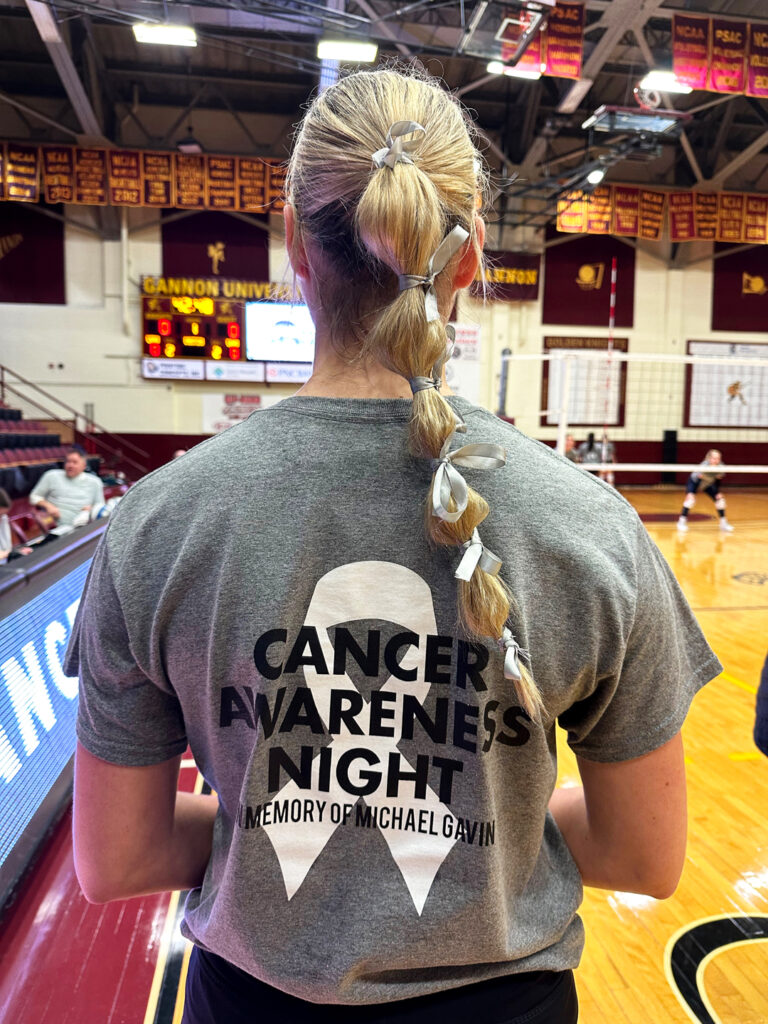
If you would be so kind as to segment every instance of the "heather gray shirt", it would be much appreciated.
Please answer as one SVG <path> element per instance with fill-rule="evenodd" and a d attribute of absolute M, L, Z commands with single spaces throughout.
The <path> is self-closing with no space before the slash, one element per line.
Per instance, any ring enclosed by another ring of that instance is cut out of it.
<path fill-rule="evenodd" d="M 143 765 L 180 755 L 189 743 L 201 771 L 221 801 L 205 883 L 187 898 L 185 935 L 273 986 L 315 1002 L 366 1003 L 410 997 L 514 972 L 574 967 L 583 947 L 580 874 L 546 806 L 556 781 L 555 721 L 558 717 L 580 757 L 617 762 L 653 751 L 679 731 L 694 693 L 719 670 L 667 565 L 629 505 L 613 490 L 485 411 L 452 397 L 469 428 L 452 446 L 479 441 L 501 443 L 509 452 L 506 466 L 495 471 L 463 470 L 466 480 L 489 500 L 490 514 L 479 530 L 484 543 L 500 557 L 517 605 L 510 626 L 526 650 L 548 714 L 540 725 L 527 718 L 503 672 L 503 654 L 493 642 L 471 643 L 457 625 L 456 549 L 430 548 L 424 538 L 423 517 L 431 467 L 405 453 L 410 401 L 292 397 L 200 445 L 134 485 L 119 505 L 94 560 L 65 667 L 82 678 L 77 736 L 91 754 L 119 765 Z"/>

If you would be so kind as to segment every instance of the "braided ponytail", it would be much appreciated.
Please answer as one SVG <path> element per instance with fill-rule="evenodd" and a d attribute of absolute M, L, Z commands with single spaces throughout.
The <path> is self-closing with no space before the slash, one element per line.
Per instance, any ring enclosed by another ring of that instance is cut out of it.
<path fill-rule="evenodd" d="M 451 96 L 427 78 L 388 70 L 351 74 L 318 96 L 302 122 L 289 167 L 288 198 L 295 209 L 300 230 L 321 247 L 329 272 L 322 278 L 323 312 L 334 336 L 358 339 L 356 358 L 375 360 L 409 380 L 432 377 L 445 358 L 447 339 L 442 317 L 429 318 L 422 282 L 432 291 L 438 307 L 445 309 L 450 301 L 452 274 L 431 273 L 431 262 L 440 244 L 458 224 L 480 258 L 481 250 L 475 228 L 475 198 L 484 185 L 471 135 L 473 128 Z M 408 446 L 415 457 L 432 459 L 435 470 L 427 502 L 425 526 L 428 539 L 433 545 L 482 549 L 476 530 L 490 512 L 487 502 L 468 486 L 462 511 L 449 487 L 443 508 L 442 489 L 437 494 L 439 464 L 460 453 L 447 454 L 453 434 L 464 429 L 456 414 L 434 386 L 414 391 Z M 541 712 L 541 698 L 532 677 L 516 660 L 517 647 L 505 625 L 510 614 L 511 594 L 499 576 L 482 568 L 483 558 L 467 579 L 458 579 L 460 620 L 474 637 L 494 637 L 511 652 L 513 670 L 504 673 L 514 680 L 520 702 L 532 717 Z M 392 148 L 394 159 L 371 166 L 391 128 L 409 118 L 423 135 L 409 157 L 407 144 Z M 406 275 L 418 281 L 401 282 Z"/>

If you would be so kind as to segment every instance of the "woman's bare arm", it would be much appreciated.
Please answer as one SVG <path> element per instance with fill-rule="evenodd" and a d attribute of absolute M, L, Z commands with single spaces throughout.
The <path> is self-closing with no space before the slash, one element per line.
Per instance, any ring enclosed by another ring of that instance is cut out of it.
<path fill-rule="evenodd" d="M 75 868 L 83 893 L 90 902 L 101 903 L 162 891 L 193 888 L 200 885 L 211 853 L 213 825 L 218 805 L 217 796 L 177 793 L 180 756 L 159 764 L 140 767 L 125 767 L 99 760 L 78 743 L 76 756 L 73 829 Z"/>
<path fill-rule="evenodd" d="M 550 802 L 550 809 L 580 870 L 585 886 L 641 893 L 661 899 L 671 896 L 677 886 L 684 863 L 687 833 L 686 784 L 682 740 L 679 734 L 653 752 L 633 760 L 615 763 L 599 763 L 577 758 L 583 786 L 557 789 Z"/>

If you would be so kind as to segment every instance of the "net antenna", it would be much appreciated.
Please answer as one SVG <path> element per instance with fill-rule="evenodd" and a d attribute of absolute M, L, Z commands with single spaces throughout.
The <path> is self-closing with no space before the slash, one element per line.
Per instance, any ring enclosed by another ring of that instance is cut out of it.
<path fill-rule="evenodd" d="M 608 440 L 607 425 L 612 407 L 613 389 L 612 359 L 614 348 L 615 311 L 616 303 L 617 275 L 617 257 L 613 255 L 611 263 L 610 294 L 609 307 L 605 393 L 604 416 L 601 443 L 601 462 L 608 463 Z M 613 474 L 609 472 L 608 477 L 611 483 Z"/>

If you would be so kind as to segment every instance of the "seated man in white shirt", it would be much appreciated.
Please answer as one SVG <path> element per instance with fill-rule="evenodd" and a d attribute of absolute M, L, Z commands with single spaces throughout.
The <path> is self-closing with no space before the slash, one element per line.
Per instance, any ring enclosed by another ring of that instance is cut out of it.
<path fill-rule="evenodd" d="M 86 472 L 86 455 L 83 449 L 78 446 L 74 446 L 68 451 L 63 469 L 54 469 L 46 471 L 34 487 L 28 499 L 32 505 L 52 516 L 56 520 L 57 528 L 74 526 L 76 517 L 82 512 L 89 512 L 93 507 L 104 503 L 104 492 L 101 480 L 93 474 Z"/>

